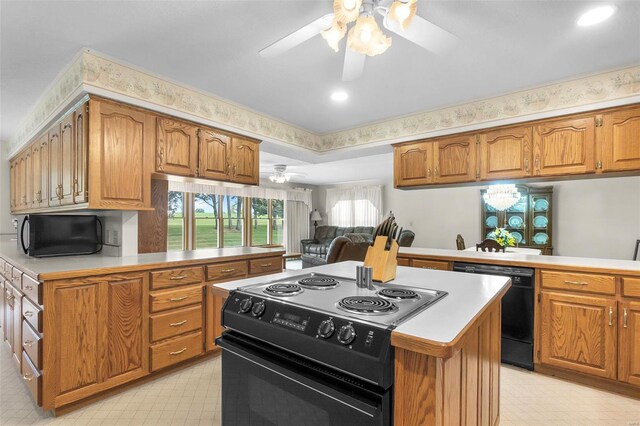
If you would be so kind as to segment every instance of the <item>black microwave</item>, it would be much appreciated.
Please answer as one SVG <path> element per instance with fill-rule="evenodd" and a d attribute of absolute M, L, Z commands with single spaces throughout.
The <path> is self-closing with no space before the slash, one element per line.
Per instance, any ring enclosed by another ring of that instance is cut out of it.
<path fill-rule="evenodd" d="M 93 254 L 100 252 L 102 248 L 102 223 L 96 215 L 31 215 L 25 217 L 21 227 L 20 240 L 24 253 L 30 256 L 40 257 Z M 25 233 L 29 244 L 25 247 Z M 24 229 L 28 224 L 28 230 Z"/>

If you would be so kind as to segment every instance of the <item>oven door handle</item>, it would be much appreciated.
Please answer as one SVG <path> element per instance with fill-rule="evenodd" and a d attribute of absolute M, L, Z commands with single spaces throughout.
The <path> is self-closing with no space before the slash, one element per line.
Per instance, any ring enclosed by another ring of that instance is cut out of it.
<path fill-rule="evenodd" d="M 316 382 L 311 379 L 287 370 L 263 357 L 253 353 L 226 338 L 222 337 L 217 339 L 216 342 L 223 350 L 241 358 L 258 366 L 320 394 L 348 407 L 356 410 L 372 418 L 376 417 L 379 414 L 380 406 L 368 404 L 363 401 L 358 400 L 347 394 Z"/>

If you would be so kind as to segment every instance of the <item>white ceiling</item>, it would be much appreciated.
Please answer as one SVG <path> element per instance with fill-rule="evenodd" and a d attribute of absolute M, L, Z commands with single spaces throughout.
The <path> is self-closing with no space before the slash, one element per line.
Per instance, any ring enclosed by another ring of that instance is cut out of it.
<path fill-rule="evenodd" d="M 390 49 L 383 55 L 367 59 L 364 77 L 352 83 L 341 83 L 343 53 L 335 54 L 319 36 L 277 58 L 263 59 L 257 54 L 260 49 L 331 10 L 332 0 L 283 1 L 83 1 L 3 1 L 0 6 L 0 141 L 8 139 L 19 123 L 56 76 L 82 47 L 87 47 L 315 132 L 325 133 L 395 116 L 452 105 L 583 75 L 640 63 L 640 1 L 615 1 L 620 10 L 612 19 L 595 27 L 579 28 L 574 24 L 580 13 L 601 2 L 563 1 L 418 1 L 418 14 L 457 35 L 461 42 L 457 48 L 445 56 L 436 56 L 396 36 Z M 352 151 L 342 151 L 320 156 L 264 143 L 265 151 L 316 163 L 363 155 Z M 337 88 L 347 89 L 351 97 L 346 103 L 337 105 L 328 100 L 330 92 Z M 368 148 L 367 155 L 389 152 L 388 148 Z M 353 173 L 352 168 L 338 168 L 330 176 Z"/>

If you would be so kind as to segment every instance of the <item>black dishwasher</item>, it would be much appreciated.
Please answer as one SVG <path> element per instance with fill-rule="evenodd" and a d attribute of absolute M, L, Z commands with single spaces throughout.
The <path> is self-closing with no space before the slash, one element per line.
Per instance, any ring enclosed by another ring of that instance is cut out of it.
<path fill-rule="evenodd" d="M 455 262 L 453 267 L 454 271 L 478 274 L 505 276 L 511 278 L 512 286 L 502 300 L 502 324 L 501 341 L 502 347 L 501 362 L 533 370 L 533 329 L 534 307 L 534 269 L 504 266 Z"/>

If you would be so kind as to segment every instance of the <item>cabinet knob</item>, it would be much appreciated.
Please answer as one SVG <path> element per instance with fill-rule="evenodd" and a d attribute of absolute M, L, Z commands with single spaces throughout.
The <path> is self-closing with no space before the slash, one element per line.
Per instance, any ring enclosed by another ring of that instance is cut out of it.
<path fill-rule="evenodd" d="M 33 380 L 33 375 L 29 373 L 24 375 L 23 374 L 23 378 L 24 380 L 29 382 Z"/>
<path fill-rule="evenodd" d="M 23 345 L 27 347 L 32 347 L 34 343 L 35 342 L 31 340 L 28 340 L 24 341 Z"/>

